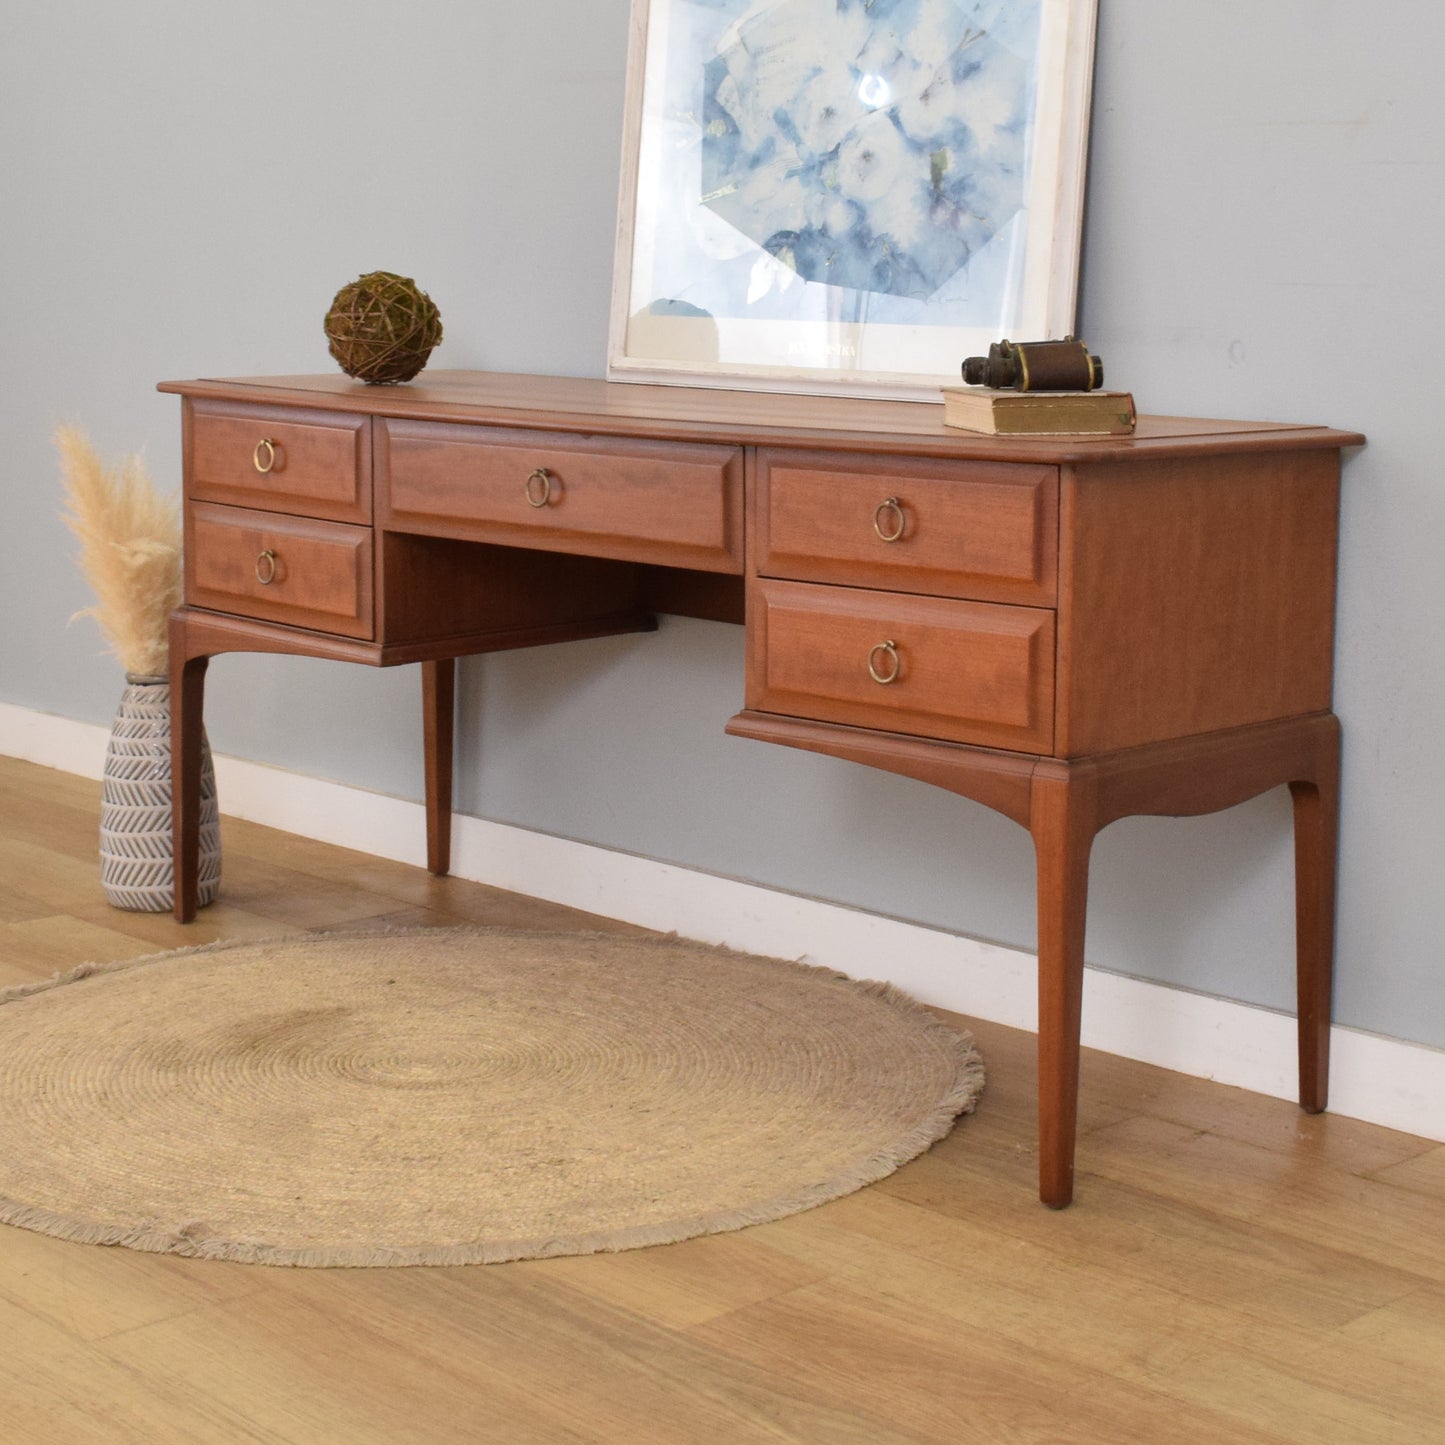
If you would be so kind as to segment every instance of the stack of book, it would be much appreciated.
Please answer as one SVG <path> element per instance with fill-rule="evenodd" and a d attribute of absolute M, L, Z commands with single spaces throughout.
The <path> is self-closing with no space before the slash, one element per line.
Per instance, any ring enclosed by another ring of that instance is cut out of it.
<path fill-rule="evenodd" d="M 1116 435 L 1133 433 L 1135 422 L 1135 409 L 1131 393 L 1099 390 L 1063 392 L 1003 390 L 969 385 L 943 387 L 945 424 L 986 434 L 1083 434 Z"/>

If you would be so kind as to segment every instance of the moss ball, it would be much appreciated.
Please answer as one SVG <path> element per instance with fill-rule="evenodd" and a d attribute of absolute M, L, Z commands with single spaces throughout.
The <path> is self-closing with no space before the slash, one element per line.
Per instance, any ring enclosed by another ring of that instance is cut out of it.
<path fill-rule="evenodd" d="M 369 384 L 391 384 L 408 381 L 423 369 L 433 348 L 443 339 L 439 309 L 412 279 L 379 270 L 362 276 L 337 292 L 324 321 L 330 354 L 347 374 Z"/>

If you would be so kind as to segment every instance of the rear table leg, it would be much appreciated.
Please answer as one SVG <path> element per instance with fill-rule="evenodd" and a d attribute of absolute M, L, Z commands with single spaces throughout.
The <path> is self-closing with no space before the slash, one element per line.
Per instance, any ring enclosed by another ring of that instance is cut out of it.
<path fill-rule="evenodd" d="M 455 700 L 455 658 L 422 662 L 425 792 L 427 831 L 427 867 L 437 877 L 449 873 L 452 815 L 454 716 Z"/>
<path fill-rule="evenodd" d="M 1327 1105 L 1335 922 L 1340 748 L 1339 722 L 1321 743 L 1316 777 L 1290 782 L 1293 805 L 1295 850 L 1297 977 L 1300 1103 L 1307 1112 L 1322 1112 Z"/>

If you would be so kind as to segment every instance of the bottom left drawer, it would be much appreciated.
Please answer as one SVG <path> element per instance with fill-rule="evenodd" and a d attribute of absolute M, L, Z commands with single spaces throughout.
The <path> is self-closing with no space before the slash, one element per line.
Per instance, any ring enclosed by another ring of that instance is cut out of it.
<path fill-rule="evenodd" d="M 185 596 L 189 605 L 361 639 L 374 637 L 371 528 L 199 502 L 187 507 L 185 546 Z"/>

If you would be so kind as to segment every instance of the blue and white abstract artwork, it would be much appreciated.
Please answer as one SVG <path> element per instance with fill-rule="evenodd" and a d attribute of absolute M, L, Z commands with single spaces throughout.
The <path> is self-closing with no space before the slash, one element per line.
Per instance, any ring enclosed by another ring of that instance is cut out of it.
<path fill-rule="evenodd" d="M 670 309 L 685 305 L 716 318 L 807 319 L 953 327 L 994 325 L 1019 283 L 1042 0 L 668 0 L 665 65 L 650 104 L 656 131 L 657 244 L 652 254 L 651 299 Z"/>
<path fill-rule="evenodd" d="M 701 202 L 808 282 L 925 301 L 962 269 L 1023 208 L 1026 133 L 1033 102 L 1029 61 L 1036 43 L 1038 4 L 963 3 L 959 0 L 781 0 L 745 14 L 702 70 Z"/>

